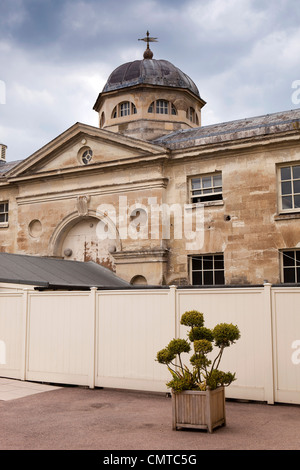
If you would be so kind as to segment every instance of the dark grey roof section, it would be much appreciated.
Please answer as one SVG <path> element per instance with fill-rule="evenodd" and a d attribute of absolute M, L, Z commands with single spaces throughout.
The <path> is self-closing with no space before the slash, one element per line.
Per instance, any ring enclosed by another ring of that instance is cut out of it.
<path fill-rule="evenodd" d="M 3 175 L 4 175 L 18 164 L 23 160 L 18 160 L 16 161 L 8 162 L 4 162 L 0 163 L 0 176 Z"/>
<path fill-rule="evenodd" d="M 184 148 L 209 144 L 220 143 L 227 141 L 238 139 L 245 139 L 258 136 L 274 134 L 282 132 L 300 130 L 300 109 L 297 109 L 289 111 L 281 112 L 254 117 L 211 125 L 190 129 L 177 131 L 173 133 L 159 138 L 151 142 L 165 146 L 171 149 Z"/>
<path fill-rule="evenodd" d="M 176 87 L 190 90 L 194 94 L 200 98 L 199 90 L 191 78 L 167 60 L 143 59 L 145 60 L 137 60 L 123 64 L 114 70 L 109 77 L 106 84 L 103 89 L 103 92 L 108 92 L 140 84 L 148 84 L 158 86 Z"/>
<path fill-rule="evenodd" d="M 87 289 L 92 287 L 103 288 L 115 288 L 130 287 L 129 283 L 116 276 L 112 271 L 91 261 L 87 262 L 74 261 L 59 259 L 35 256 L 5 253 L 0 253 L 0 282 L 7 283 L 23 284 L 27 285 L 38 286 L 45 288 L 76 289 Z"/>

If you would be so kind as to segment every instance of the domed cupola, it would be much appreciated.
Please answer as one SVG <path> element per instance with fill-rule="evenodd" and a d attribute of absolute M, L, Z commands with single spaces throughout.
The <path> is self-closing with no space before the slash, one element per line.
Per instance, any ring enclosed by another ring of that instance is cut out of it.
<path fill-rule="evenodd" d="M 167 60 L 153 60 L 153 53 L 149 47 L 149 42 L 154 42 L 157 38 L 151 38 L 147 31 L 147 37 L 142 39 L 148 43 L 145 51 L 143 60 L 137 60 L 120 65 L 110 75 L 94 106 L 95 110 L 99 113 L 99 124 L 101 128 L 138 138 L 150 140 L 177 130 L 200 126 L 201 122 L 201 108 L 205 105 L 205 101 L 201 98 L 197 87 L 191 78 Z"/>

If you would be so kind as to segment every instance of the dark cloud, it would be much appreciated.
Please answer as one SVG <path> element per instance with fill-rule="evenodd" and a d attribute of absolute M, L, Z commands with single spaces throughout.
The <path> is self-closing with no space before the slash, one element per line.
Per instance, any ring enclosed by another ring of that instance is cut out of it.
<path fill-rule="evenodd" d="M 63 2 L 50 0 L 27 0 L 23 2 L 23 19 L 20 24 L 14 27 L 13 31 L 13 35 L 16 42 L 23 44 L 23 47 L 39 48 L 56 40 L 57 36 L 60 31 L 60 21 Z"/>
<path fill-rule="evenodd" d="M 198 85 L 201 95 L 208 102 L 203 111 L 204 124 L 278 111 L 297 107 L 291 100 L 293 80 L 299 79 L 300 5 L 299 0 L 277 0 L 273 2 L 261 0 L 39 0 L 0 0 L 0 80 L 6 81 L 7 105 L 0 104 L 0 140 L 8 144 L 8 159 L 24 158 L 77 121 L 97 125 L 96 115 L 92 108 L 95 100 L 112 70 L 122 63 L 141 58 L 145 47 L 138 39 L 145 36 L 147 30 L 160 41 L 151 45 L 155 59 L 167 59 L 189 75 Z"/>

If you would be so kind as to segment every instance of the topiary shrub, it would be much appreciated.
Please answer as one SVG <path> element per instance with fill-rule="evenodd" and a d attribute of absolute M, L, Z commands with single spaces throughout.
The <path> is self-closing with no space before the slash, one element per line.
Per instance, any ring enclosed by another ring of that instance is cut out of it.
<path fill-rule="evenodd" d="M 192 310 L 184 313 L 181 318 L 181 324 L 190 327 L 187 335 L 188 339 L 172 339 L 166 347 L 157 353 L 156 359 L 159 363 L 167 366 L 173 378 L 166 384 L 175 393 L 187 390 L 199 390 L 204 391 L 208 389 L 213 390 L 220 386 L 229 386 L 235 379 L 235 373 L 220 371 L 219 367 L 223 353 L 225 348 L 235 343 L 240 337 L 240 331 L 236 325 L 225 323 L 221 323 L 217 325 L 212 329 L 204 328 L 204 315 L 196 310 Z M 190 359 L 191 368 L 183 364 L 182 358 L 182 354 L 191 352 L 193 348 L 193 353 Z M 207 356 L 214 351 L 214 347 L 218 348 L 218 352 L 213 360 Z"/>

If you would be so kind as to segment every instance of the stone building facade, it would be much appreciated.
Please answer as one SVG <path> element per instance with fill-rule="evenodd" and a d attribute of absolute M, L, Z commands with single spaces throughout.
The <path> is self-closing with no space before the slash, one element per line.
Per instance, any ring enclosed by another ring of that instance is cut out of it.
<path fill-rule="evenodd" d="M 300 283 L 300 109 L 201 127 L 201 112 L 205 103 L 192 79 L 168 61 L 154 59 L 147 48 L 143 59 L 124 64 L 113 71 L 104 88 L 97 98 L 94 107 L 99 116 L 99 127 L 77 123 L 26 159 L 15 162 L 6 162 L 4 144 L 0 162 L 0 251 L 86 261 L 91 260 L 110 268 L 119 276 L 135 284 L 218 285 L 276 283 Z"/>

